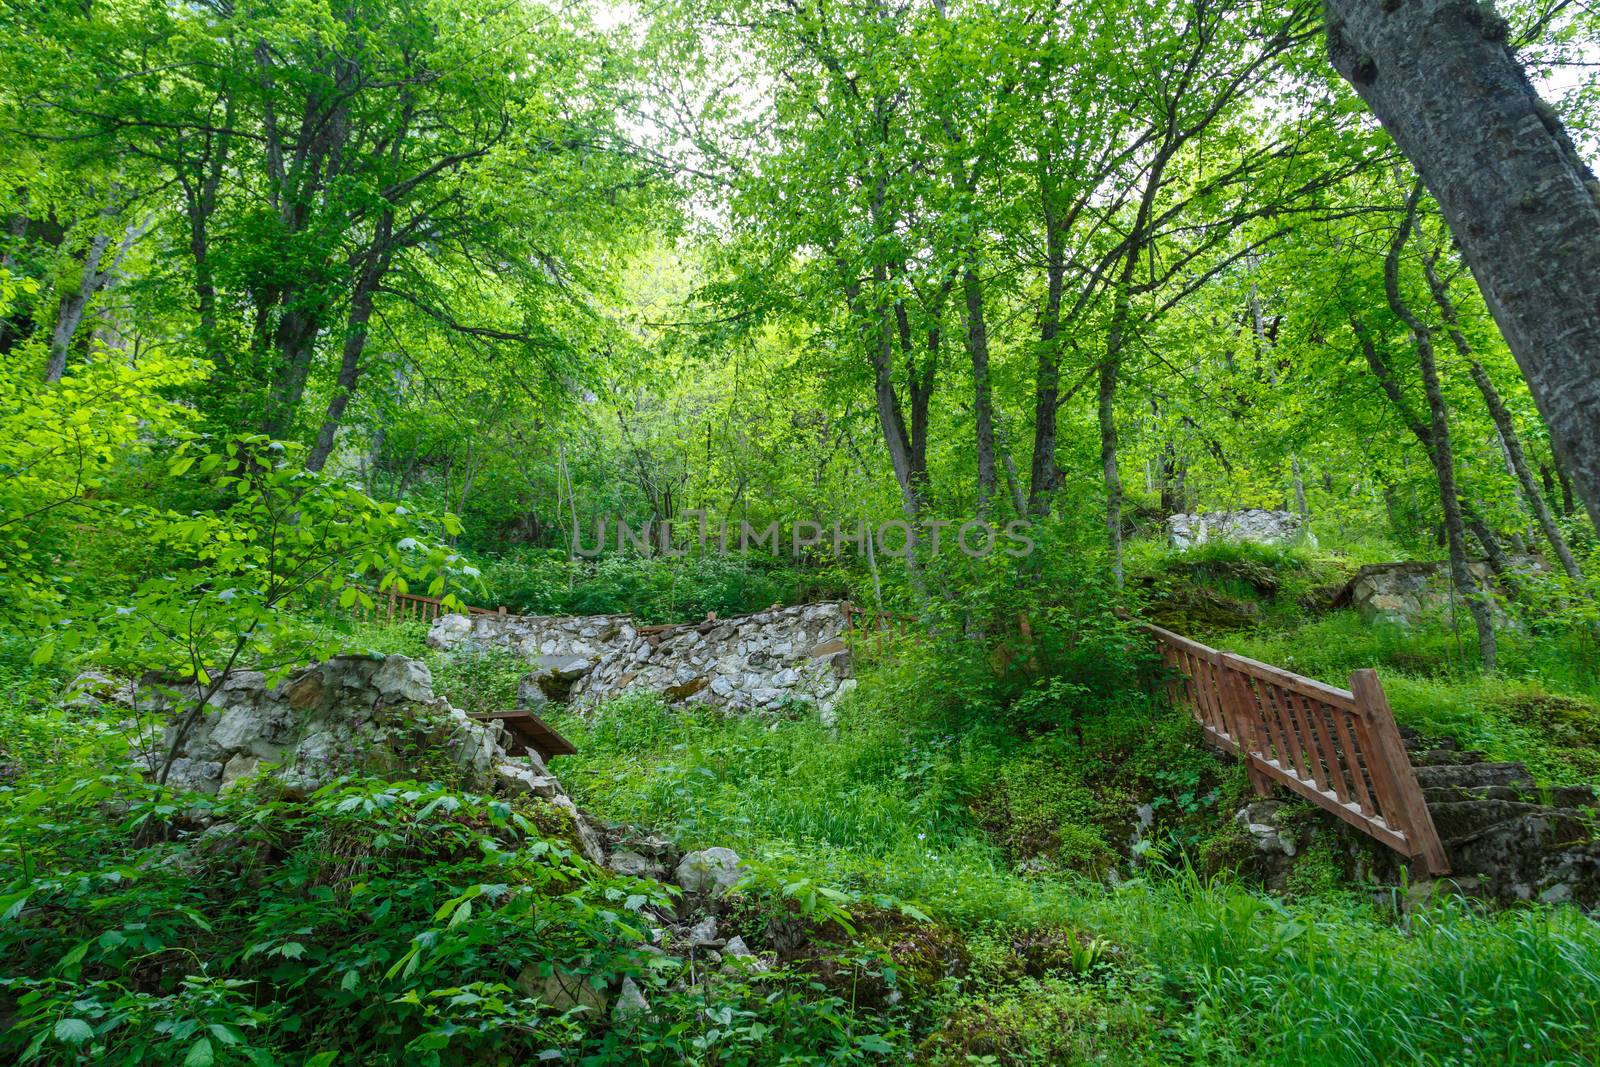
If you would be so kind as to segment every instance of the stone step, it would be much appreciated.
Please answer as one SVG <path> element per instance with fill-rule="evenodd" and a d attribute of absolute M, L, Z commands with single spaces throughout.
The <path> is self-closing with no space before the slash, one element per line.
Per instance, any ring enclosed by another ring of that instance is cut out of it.
<path fill-rule="evenodd" d="M 1460 747 L 1458 742 L 1453 738 L 1448 737 L 1435 740 L 1427 740 L 1414 729 L 1403 724 L 1396 724 L 1404 746 L 1410 753 L 1431 748 L 1446 750 L 1455 750 Z"/>
<path fill-rule="evenodd" d="M 1552 868 L 1579 854 L 1600 860 L 1600 842 L 1595 841 L 1589 824 L 1576 813 L 1565 809 L 1539 808 L 1485 826 L 1466 836 L 1446 841 L 1447 854 L 1457 875 L 1482 874 L 1503 882 L 1536 882 L 1544 880 Z"/>
<path fill-rule="evenodd" d="M 1534 780 L 1522 764 L 1510 762 L 1471 762 L 1467 763 L 1448 763 L 1414 766 L 1417 782 L 1424 788 L 1449 787 L 1472 789 L 1495 786 L 1532 786 Z"/>
<path fill-rule="evenodd" d="M 1595 807 L 1600 801 L 1593 787 L 1581 785 L 1555 786 L 1535 791 L 1538 798 L 1544 802 L 1559 808 L 1580 809 Z"/>
<path fill-rule="evenodd" d="M 1424 798 L 1430 809 L 1438 805 L 1485 800 L 1497 800 L 1539 802 L 1540 798 L 1534 794 L 1530 786 L 1512 785 L 1458 786 L 1454 785 L 1423 786 Z"/>
<path fill-rule="evenodd" d="M 1573 810 L 1522 801 L 1483 799 L 1452 802 L 1430 805 L 1430 813 L 1441 840 L 1447 847 L 1473 840 L 1508 823 L 1530 819 L 1543 820 L 1579 828 L 1571 835 L 1575 838 L 1588 838 L 1587 826 L 1580 813 Z"/>
<path fill-rule="evenodd" d="M 1480 751 L 1441 747 L 1436 745 L 1425 749 L 1407 750 L 1410 761 L 1415 767 L 1451 765 L 1474 765 L 1487 761 L 1487 754 Z"/>
<path fill-rule="evenodd" d="M 1530 781 L 1507 784 L 1477 785 L 1464 785 L 1444 784 L 1423 786 L 1424 798 L 1430 807 L 1441 804 L 1479 800 L 1498 800 L 1519 801 L 1562 809 L 1579 809 L 1596 807 L 1600 802 L 1593 788 L 1581 785 L 1539 787 Z"/>

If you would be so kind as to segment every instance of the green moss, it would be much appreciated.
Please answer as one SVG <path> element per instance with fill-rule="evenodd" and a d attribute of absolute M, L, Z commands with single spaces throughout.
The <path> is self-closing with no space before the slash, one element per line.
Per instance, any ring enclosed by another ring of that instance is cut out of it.
<path fill-rule="evenodd" d="M 1154 1060 L 1148 1045 L 1153 1037 L 1150 1020 L 1134 1004 L 1081 986 L 1067 978 L 1028 979 L 981 995 L 955 1007 L 937 1030 L 922 1043 L 916 1060 L 934 1067 L 965 1067 L 985 1063 L 1030 1067 L 1082 1063 L 1140 1063 Z"/>
<path fill-rule="evenodd" d="M 1116 860 L 1116 852 L 1108 842 L 1109 823 L 1117 819 L 1126 822 L 1133 805 L 1131 798 L 1089 788 L 1084 781 L 1064 772 L 1060 761 L 1047 757 L 1017 759 L 999 767 L 991 788 L 977 798 L 975 812 L 994 838 L 1013 860 L 1045 858 L 1069 869 L 1092 873 L 1102 872 Z"/>
<path fill-rule="evenodd" d="M 1526 690 L 1506 695 L 1496 702 L 1497 707 L 1512 723 L 1534 729 L 1550 749 L 1577 774 L 1583 776 L 1600 776 L 1600 706 L 1583 699 L 1552 694 L 1538 690 Z"/>

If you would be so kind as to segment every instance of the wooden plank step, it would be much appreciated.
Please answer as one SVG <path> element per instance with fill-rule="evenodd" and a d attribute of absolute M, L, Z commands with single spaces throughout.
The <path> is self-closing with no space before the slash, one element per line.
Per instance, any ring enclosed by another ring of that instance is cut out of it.
<path fill-rule="evenodd" d="M 547 761 L 557 755 L 575 754 L 577 750 L 574 745 L 531 711 L 523 710 L 510 710 L 473 714 L 468 717 L 480 722 L 499 721 L 503 723 L 515 741 L 521 744 L 523 752 L 534 752 Z"/>

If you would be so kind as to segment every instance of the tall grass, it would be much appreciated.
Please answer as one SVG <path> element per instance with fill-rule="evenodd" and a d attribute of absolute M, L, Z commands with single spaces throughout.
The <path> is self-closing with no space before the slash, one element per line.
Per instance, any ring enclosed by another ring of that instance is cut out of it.
<path fill-rule="evenodd" d="M 847 710 L 836 733 L 807 718 L 778 724 L 691 716 L 646 698 L 612 703 L 587 722 L 563 722 L 581 751 L 556 768 L 583 803 L 603 815 L 679 831 L 684 847 L 726 845 L 840 885 L 917 901 L 939 921 L 971 933 L 1069 927 L 1105 938 L 1117 947 L 1113 971 L 1084 981 L 1087 1000 L 1112 1021 L 1132 1002 L 1159 1024 L 1150 1047 L 1126 1050 L 1126 1063 L 1361 1065 L 1588 1064 L 1600 1045 L 1600 927 L 1571 909 L 1532 908 L 1489 916 L 1450 901 L 1407 915 L 1394 895 L 1358 889 L 1288 905 L 1226 877 L 1204 880 L 1186 869 L 1156 870 L 1115 887 L 1066 874 L 1024 875 L 1013 870 L 986 839 L 963 802 L 994 766 L 990 737 L 929 735 L 900 717 L 862 704 Z"/>
<path fill-rule="evenodd" d="M 1199 1061 L 1335 1065 L 1422 1064 L 1590 1064 L 1600 1047 L 1600 926 L 1570 909 L 1529 909 L 1484 916 L 1463 903 L 1446 901 L 1399 921 L 1386 921 L 1382 910 L 1342 904 L 1288 907 L 1224 881 L 1204 882 L 1189 873 L 1124 888 L 1079 913 L 1120 939 L 1153 969 L 1156 988 L 1182 1011 L 1178 1042 L 1188 1057 Z"/>

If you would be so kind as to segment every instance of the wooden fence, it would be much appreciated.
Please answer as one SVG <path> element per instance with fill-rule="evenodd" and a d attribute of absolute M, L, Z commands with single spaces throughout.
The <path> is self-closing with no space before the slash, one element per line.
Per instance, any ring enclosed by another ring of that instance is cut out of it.
<path fill-rule="evenodd" d="M 1275 782 L 1306 798 L 1407 857 L 1423 861 L 1430 874 L 1449 873 L 1448 862 L 1375 670 L 1353 671 L 1347 691 L 1257 661 L 1218 650 L 1154 625 L 1149 627 L 1173 676 L 1170 683 L 1173 699 L 1191 710 L 1213 745 L 1244 760 L 1257 794 L 1266 796 Z"/>

